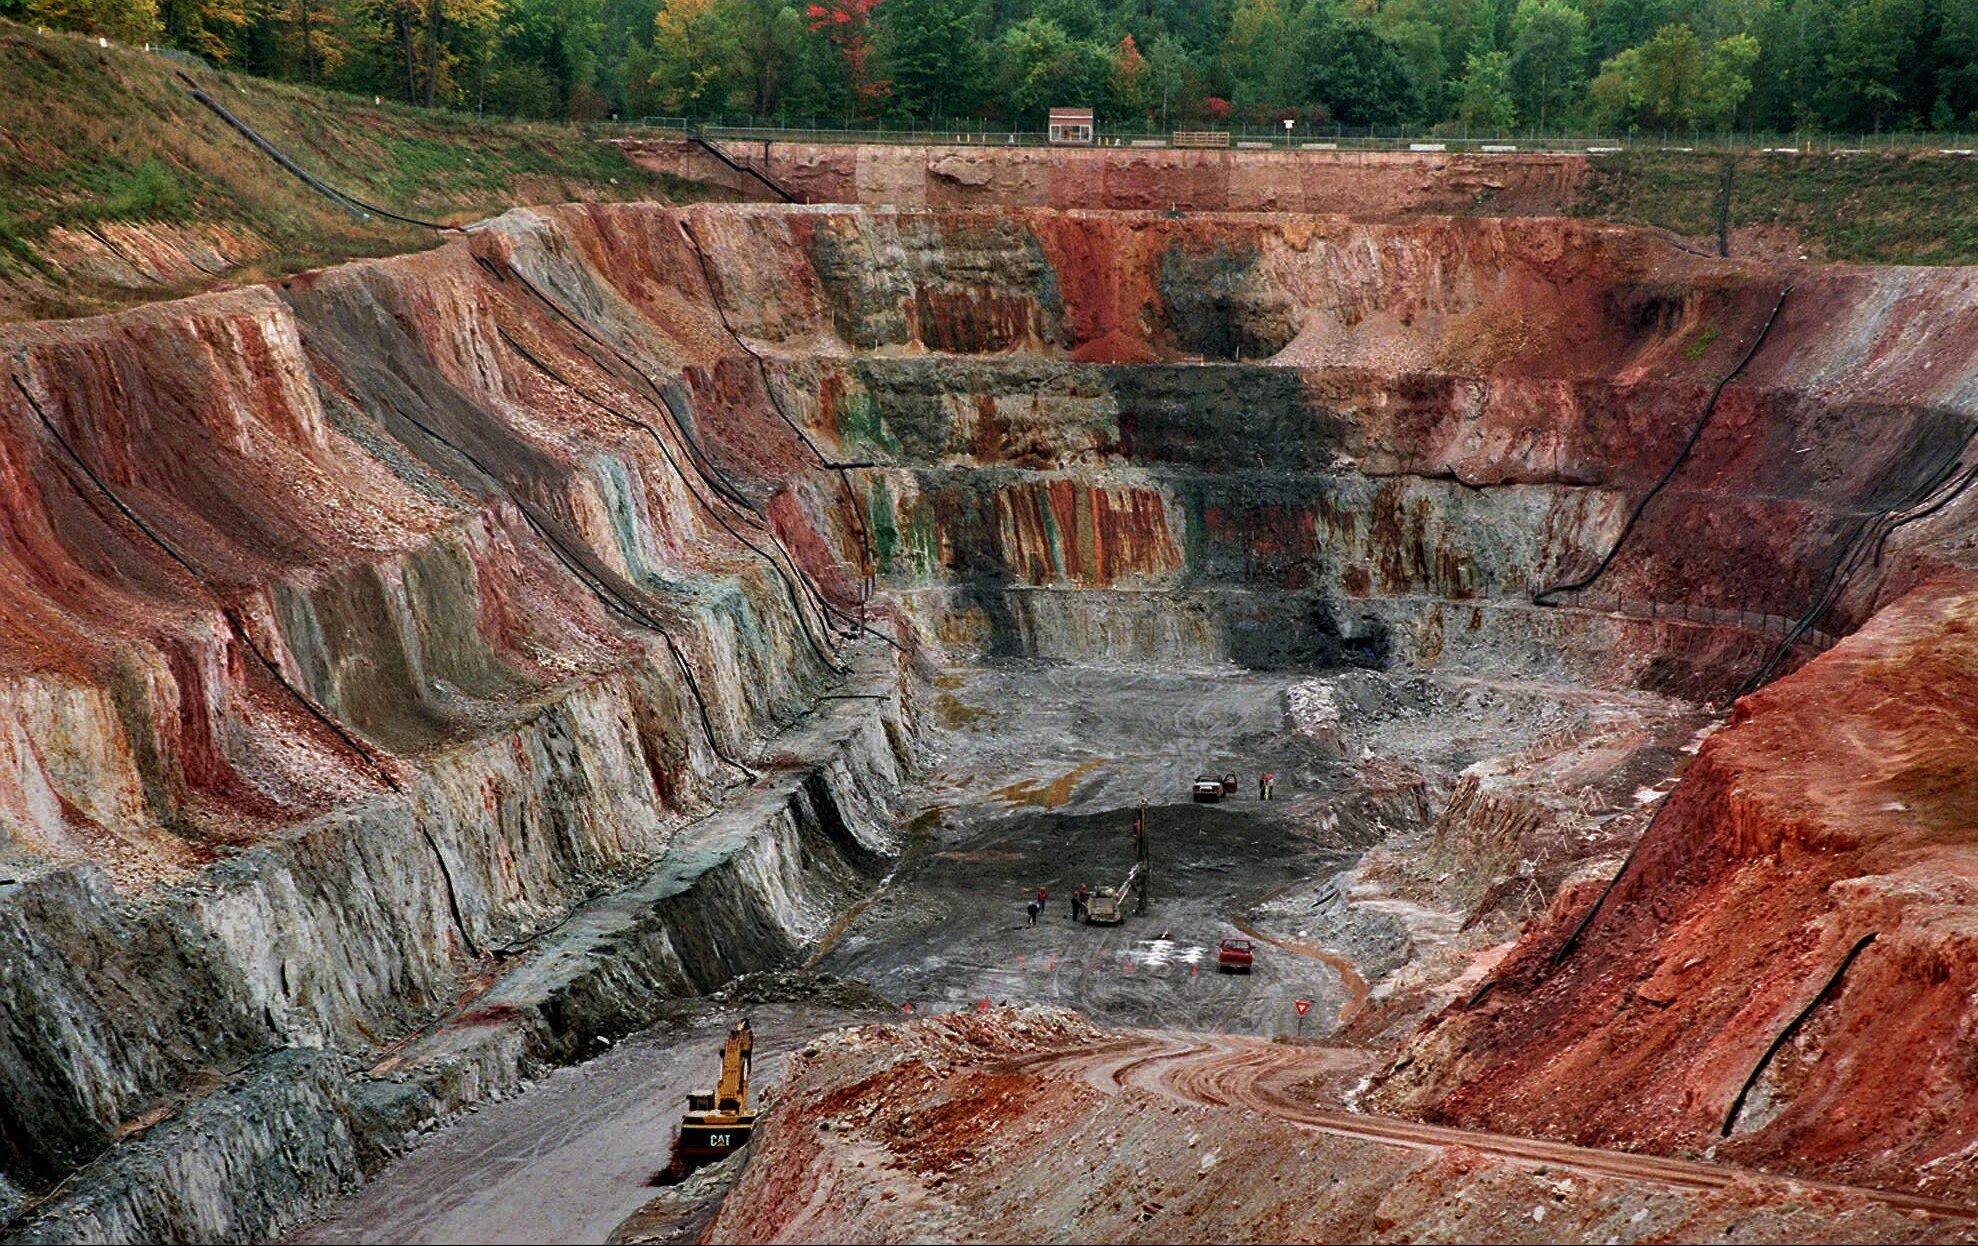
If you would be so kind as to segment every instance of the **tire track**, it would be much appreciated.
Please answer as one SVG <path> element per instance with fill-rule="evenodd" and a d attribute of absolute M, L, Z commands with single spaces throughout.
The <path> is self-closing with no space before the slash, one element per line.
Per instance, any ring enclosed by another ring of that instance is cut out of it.
<path fill-rule="evenodd" d="M 1340 1027 L 1347 1025 L 1369 1004 L 1371 992 L 1369 985 L 1350 958 L 1312 944 L 1283 938 L 1265 933 L 1249 921 L 1247 912 L 1231 918 L 1232 924 L 1246 936 L 1292 954 L 1324 963 L 1337 973 L 1347 993 L 1347 999 L 1341 1008 L 1337 1021 Z M 1296 880 L 1267 893 L 1250 906 L 1252 911 L 1287 891 L 1304 884 L 1304 880 Z"/>
<path fill-rule="evenodd" d="M 1437 1151 L 1458 1146 L 1521 1164 L 1569 1169 L 1589 1175 L 1642 1181 L 1685 1190 L 1718 1192 L 1739 1184 L 1782 1187 L 1782 1196 L 1812 1190 L 1865 1199 L 1897 1210 L 1948 1219 L 1978 1220 L 1978 1209 L 1919 1194 L 1790 1177 L 1737 1166 L 1593 1148 L 1546 1139 L 1520 1137 L 1317 1107 L 1298 1098 L 1290 1087 L 1329 1066 L 1328 1052 L 1348 1053 L 1352 1049 L 1283 1044 L 1248 1036 L 1220 1034 L 1181 1035 L 1150 1032 L 1075 1051 L 1049 1053 L 1009 1063 L 1012 1070 L 1078 1079 L 1110 1093 L 1129 1087 L 1189 1103 L 1260 1111 L 1317 1132 L 1417 1151 Z"/>

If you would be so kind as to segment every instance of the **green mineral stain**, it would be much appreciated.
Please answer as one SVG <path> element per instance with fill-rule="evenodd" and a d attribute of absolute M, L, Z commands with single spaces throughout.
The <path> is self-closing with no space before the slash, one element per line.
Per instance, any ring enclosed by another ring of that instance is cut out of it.
<path fill-rule="evenodd" d="M 1066 568 L 1062 537 L 1047 494 L 1039 492 L 1035 497 L 1046 542 L 1046 547 L 1054 574 L 1057 578 L 1064 579 Z"/>
<path fill-rule="evenodd" d="M 890 575 L 893 568 L 893 556 L 899 542 L 899 534 L 894 521 L 894 512 L 891 492 L 883 477 L 873 479 L 868 502 L 868 520 L 878 573 L 882 575 Z"/>
<path fill-rule="evenodd" d="M 1182 503 L 1186 519 L 1186 530 L 1184 538 L 1186 566 L 1190 568 L 1200 567 L 1207 559 L 1209 547 L 1205 515 L 1206 503 L 1203 493 L 1198 489 L 1191 489 L 1184 496 Z"/>
<path fill-rule="evenodd" d="M 1034 233 L 1025 232 L 1025 247 L 1033 263 L 1036 279 L 1038 302 L 1047 319 L 1047 335 L 1054 337 L 1061 336 L 1064 311 L 1062 290 L 1055 270 L 1047 258 L 1039 241 Z"/>
<path fill-rule="evenodd" d="M 1713 321 L 1698 332 L 1686 349 L 1687 356 L 1692 359 L 1701 359 L 1715 341 L 1722 335 L 1722 325 Z"/>
<path fill-rule="evenodd" d="M 881 451 L 897 457 L 900 450 L 899 440 L 890 432 L 883 416 L 869 394 L 862 389 L 849 392 L 840 399 L 836 408 L 838 434 L 846 446 L 867 452 Z"/>
<path fill-rule="evenodd" d="M 601 456 L 595 460 L 595 479 L 625 565 L 636 573 L 643 573 L 642 542 L 639 535 L 639 525 L 632 499 L 632 490 L 622 463 L 609 456 Z"/>
<path fill-rule="evenodd" d="M 938 560 L 938 534 L 933 509 L 923 502 L 913 507 L 904 533 L 915 580 L 921 582 L 934 582 Z"/>

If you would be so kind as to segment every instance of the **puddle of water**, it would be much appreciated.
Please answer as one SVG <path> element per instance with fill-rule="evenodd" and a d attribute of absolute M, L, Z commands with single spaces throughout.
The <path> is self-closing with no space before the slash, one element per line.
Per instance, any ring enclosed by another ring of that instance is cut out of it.
<path fill-rule="evenodd" d="M 1206 947 L 1194 945 L 1183 945 L 1165 938 L 1152 940 L 1141 940 L 1125 953 L 1130 961 L 1148 967 L 1160 967 L 1175 963 L 1193 966 L 1202 963 L 1208 952 Z"/>
<path fill-rule="evenodd" d="M 936 698 L 935 707 L 936 713 L 942 727 L 949 730 L 964 730 L 977 721 L 990 715 L 990 710 L 964 703 L 951 693 L 943 692 Z"/>
<path fill-rule="evenodd" d="M 1106 762 L 1104 758 L 1092 758 L 1080 764 L 1058 778 L 1047 783 L 1040 780 L 1023 780 L 995 790 L 992 795 L 1008 804 L 1050 808 L 1062 807 L 1068 802 L 1077 783 Z"/>

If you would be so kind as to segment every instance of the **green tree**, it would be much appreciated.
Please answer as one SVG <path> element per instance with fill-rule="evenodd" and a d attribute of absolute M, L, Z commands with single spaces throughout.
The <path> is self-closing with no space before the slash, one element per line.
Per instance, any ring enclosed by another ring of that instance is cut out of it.
<path fill-rule="evenodd" d="M 1707 47 L 1688 25 L 1673 24 L 1662 27 L 1648 42 L 1609 59 L 1590 87 L 1590 115 L 1602 127 L 1626 124 L 1667 129 L 1728 126 L 1753 87 L 1749 74 L 1761 51 L 1756 38 L 1745 34 L 1732 36 Z"/>
<path fill-rule="evenodd" d="M 1826 58 L 1840 14 L 1841 0 L 1787 0 L 1768 9 L 1753 32 L 1762 44 L 1761 58 L 1754 68 L 1753 112 L 1758 125 L 1781 130 L 1819 124 L 1824 114 Z"/>
<path fill-rule="evenodd" d="M 1685 21 L 1694 5 L 1694 0 L 1588 0 L 1589 36 L 1594 56 L 1609 58 L 1645 43 L 1660 27 Z"/>
<path fill-rule="evenodd" d="M 882 27 L 881 52 L 893 84 L 893 111 L 906 118 L 928 118 L 965 114 L 974 108 L 980 97 L 983 71 L 980 38 L 984 15 L 979 0 L 887 0 L 878 10 Z"/>
<path fill-rule="evenodd" d="M 249 23 L 246 0 L 156 0 L 157 18 L 163 41 L 218 63 L 225 63 L 234 59 L 234 42 Z"/>
<path fill-rule="evenodd" d="M 796 71 L 801 45 L 805 37 L 804 22 L 796 8 L 785 0 L 717 0 L 715 21 L 718 50 L 732 87 L 731 103 L 752 116 L 765 117 L 777 114 Z"/>
<path fill-rule="evenodd" d="M 1327 21 L 1308 39 L 1306 100 L 1324 103 L 1335 120 L 1348 125 L 1392 126 L 1420 119 L 1421 102 L 1407 63 L 1399 48 L 1367 22 L 1357 18 Z"/>
<path fill-rule="evenodd" d="M 605 31 L 603 0 L 504 0 L 507 12 L 494 41 L 477 45 L 463 37 L 463 41 L 493 60 L 507 64 L 528 63 L 540 68 L 554 85 L 553 93 L 564 102 L 563 112 L 579 117 L 601 115 L 606 107 L 605 96 L 597 89 Z M 486 67 L 476 65 L 477 76 Z"/>
<path fill-rule="evenodd" d="M 1562 0 L 1520 0 L 1511 21 L 1508 69 L 1520 115 L 1542 128 L 1558 121 L 1581 96 L 1584 88 L 1588 22 L 1584 14 Z"/>
<path fill-rule="evenodd" d="M 1112 30 L 1099 0 L 1032 0 L 1029 15 L 1052 22 L 1071 39 L 1078 42 L 1106 42 Z"/>
<path fill-rule="evenodd" d="M 1166 128 L 1170 125 L 1170 111 L 1184 106 L 1184 96 L 1193 62 L 1188 48 L 1178 37 L 1162 32 L 1149 39 L 1145 52 L 1150 103 L 1158 104 L 1161 127 Z"/>
<path fill-rule="evenodd" d="M 1307 12 L 1275 0 L 1236 0 L 1217 58 L 1217 70 L 1227 85 L 1236 111 L 1251 122 L 1260 121 L 1276 111 L 1303 101 L 1308 80 L 1307 47 L 1312 27 Z"/>
<path fill-rule="evenodd" d="M 1503 50 L 1511 0 L 1470 0 L 1459 8 L 1456 22 L 1459 37 L 1457 43 L 1466 63 L 1469 54 Z"/>
<path fill-rule="evenodd" d="M 1938 65 L 1938 101 L 1952 118 L 1968 123 L 1978 120 L 1978 3 L 1945 3 L 1941 9 L 1941 24 L 1935 48 Z"/>
<path fill-rule="evenodd" d="M 1424 115 L 1434 117 L 1445 113 L 1446 83 L 1449 68 L 1444 27 L 1432 21 L 1413 19 L 1382 23 L 1381 31 L 1395 46 L 1407 64 Z"/>
<path fill-rule="evenodd" d="M 1831 50 L 1826 54 L 1827 91 L 1834 120 L 1842 124 L 1864 126 L 1880 131 L 1890 114 L 1899 113 L 1907 100 L 1928 10 L 1920 0 L 1856 0 L 1841 13 Z"/>
<path fill-rule="evenodd" d="M 1693 105 L 1693 124 L 1714 129 L 1728 129 L 1733 125 L 1740 107 L 1754 88 L 1750 74 L 1761 53 L 1761 46 L 1751 34 L 1736 34 L 1720 40 L 1711 46 Z"/>
<path fill-rule="evenodd" d="M 643 38 L 631 37 L 626 40 L 626 49 L 620 62 L 621 82 L 621 103 L 625 117 L 633 119 L 657 114 L 659 107 L 659 98 L 653 82 L 657 64 L 650 46 Z"/>
<path fill-rule="evenodd" d="M 159 22 L 155 0 L 31 0 L 24 20 L 54 28 L 107 37 L 129 43 L 141 42 L 152 36 Z"/>
<path fill-rule="evenodd" d="M 1518 124 L 1518 112 L 1514 88 L 1512 55 L 1501 50 L 1470 54 L 1466 61 L 1465 72 L 1457 85 L 1457 118 L 1468 128 L 1481 131 L 1504 131 Z"/>
<path fill-rule="evenodd" d="M 1011 121 L 1016 125 L 1042 129 L 1048 110 L 1054 106 L 1075 106 L 1097 101 L 1105 90 L 1108 62 L 1103 50 L 1093 44 L 1073 39 L 1052 20 L 1032 17 L 1009 28 L 998 47 L 998 93 Z"/>
<path fill-rule="evenodd" d="M 653 43 L 654 69 L 651 80 L 661 107 L 683 116 L 705 113 L 716 101 L 725 50 L 720 20 L 713 0 L 665 0 L 655 19 Z"/>
<path fill-rule="evenodd" d="M 281 0 L 272 14 L 280 25 L 284 55 L 302 80 L 315 84 L 336 74 L 348 54 L 348 45 L 342 33 L 342 16 L 337 6 L 324 0 Z"/>

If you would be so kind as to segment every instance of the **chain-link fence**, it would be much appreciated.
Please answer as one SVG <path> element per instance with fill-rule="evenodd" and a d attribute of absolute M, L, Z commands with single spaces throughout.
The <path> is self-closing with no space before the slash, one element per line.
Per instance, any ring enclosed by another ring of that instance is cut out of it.
<path fill-rule="evenodd" d="M 1617 135 L 1529 131 L 1451 132 L 1444 128 L 1327 127 L 1316 131 L 1300 124 L 1287 129 L 1280 125 L 1158 130 L 1148 127 L 1101 127 L 1092 147 L 1219 147 L 1297 152 L 1365 151 L 1506 153 L 1537 152 L 1617 153 L 1631 151 L 1776 153 L 1781 155 L 1848 154 L 1895 151 L 1963 158 L 1978 152 L 1978 133 L 1652 133 L 1639 131 Z M 1051 146 L 1046 132 L 985 127 L 977 120 L 900 125 L 819 118 L 775 120 L 719 115 L 704 118 L 650 117 L 607 127 L 635 134 L 699 133 L 711 140 L 731 141 L 1033 147 Z M 1204 144 L 1203 135 L 1219 136 L 1214 144 Z"/>

